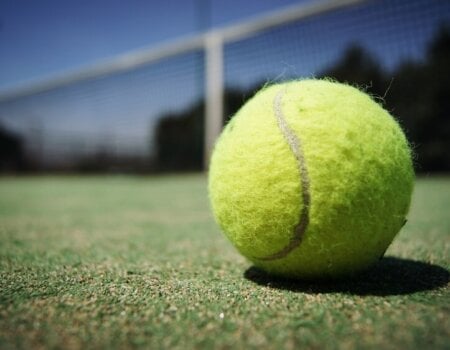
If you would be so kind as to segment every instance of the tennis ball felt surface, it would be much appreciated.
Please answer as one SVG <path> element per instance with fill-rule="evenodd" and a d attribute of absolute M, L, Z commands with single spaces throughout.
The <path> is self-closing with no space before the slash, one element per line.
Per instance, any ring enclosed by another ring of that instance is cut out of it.
<path fill-rule="evenodd" d="M 305 279 L 337 277 L 355 273 L 368 267 L 380 258 L 404 224 L 409 207 L 414 178 L 410 149 L 404 133 L 394 118 L 368 95 L 351 86 L 325 80 L 302 80 L 269 86 L 259 92 L 241 108 L 226 126 L 217 142 L 211 159 L 209 175 L 209 192 L 214 215 L 224 233 L 241 254 L 248 258 L 254 265 L 275 275 Z"/>

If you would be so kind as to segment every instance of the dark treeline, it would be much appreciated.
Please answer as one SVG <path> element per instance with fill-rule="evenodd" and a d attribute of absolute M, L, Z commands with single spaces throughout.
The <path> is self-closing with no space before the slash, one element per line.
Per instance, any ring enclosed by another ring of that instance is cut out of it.
<path fill-rule="evenodd" d="M 408 136 L 414 150 L 417 172 L 440 171 L 450 171 L 450 31 L 446 28 L 442 28 L 430 46 L 426 58 L 423 62 L 406 62 L 392 72 L 384 72 L 376 60 L 360 46 L 356 45 L 349 47 L 337 63 L 317 75 L 317 77 L 328 77 L 360 87 L 372 95 L 397 118 Z M 202 101 L 185 111 L 163 116 L 157 127 L 157 167 L 163 170 L 201 169 L 203 149 L 204 102 Z M 224 123 L 233 116 L 243 103 L 255 93 L 264 83 L 260 83 L 247 91 L 225 90 Z"/>
<path fill-rule="evenodd" d="M 155 130 L 157 151 L 156 154 L 155 165 L 159 171 L 198 170 L 202 168 L 203 156 L 204 114 L 204 102 L 202 101 L 197 103 L 188 110 L 177 113 L 168 114 L 160 118 Z"/>
<path fill-rule="evenodd" d="M 0 125 L 0 172 L 21 171 L 26 170 L 26 161 L 24 156 L 23 143 L 22 138 L 18 135 L 9 131 Z"/>

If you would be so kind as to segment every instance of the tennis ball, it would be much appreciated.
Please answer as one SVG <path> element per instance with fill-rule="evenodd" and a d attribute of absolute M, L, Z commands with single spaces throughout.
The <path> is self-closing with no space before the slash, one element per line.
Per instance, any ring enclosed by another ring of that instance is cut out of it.
<path fill-rule="evenodd" d="M 256 266 L 272 274 L 286 277 L 307 279 L 340 277 L 358 272 L 368 267 L 382 257 L 387 248 L 406 221 L 414 180 L 411 152 L 406 137 L 393 117 L 368 95 L 354 87 L 326 80 L 300 80 L 265 87 L 244 105 L 225 127 L 215 146 L 211 159 L 209 173 L 209 194 L 215 218 L 222 230 L 239 252 Z"/>

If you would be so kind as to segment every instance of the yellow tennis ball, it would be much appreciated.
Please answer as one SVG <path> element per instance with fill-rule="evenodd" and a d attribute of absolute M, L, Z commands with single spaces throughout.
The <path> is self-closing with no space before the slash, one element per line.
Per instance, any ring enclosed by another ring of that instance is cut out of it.
<path fill-rule="evenodd" d="M 405 135 L 394 118 L 368 95 L 351 86 L 325 80 L 300 80 L 265 87 L 243 106 L 226 126 L 216 144 L 211 160 L 209 174 L 209 192 L 214 215 L 222 230 L 236 248 L 256 266 L 276 275 L 305 279 L 337 277 L 355 273 L 368 267 L 380 258 L 406 221 L 414 180 L 411 151 Z"/>

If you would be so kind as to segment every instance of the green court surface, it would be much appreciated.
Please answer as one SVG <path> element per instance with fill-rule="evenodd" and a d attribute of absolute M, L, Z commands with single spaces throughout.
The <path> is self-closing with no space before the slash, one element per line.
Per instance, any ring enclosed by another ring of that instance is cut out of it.
<path fill-rule="evenodd" d="M 450 344 L 450 294 L 449 287 L 450 251 L 450 177 L 422 177 L 417 180 L 412 206 L 407 223 L 387 252 L 387 257 L 371 270 L 353 280 L 334 282 L 310 283 L 273 279 L 253 267 L 237 253 L 221 234 L 210 212 L 204 175 L 185 175 L 150 177 L 5 177 L 0 179 L 0 349 L 81 348 L 156 348 L 329 349 L 448 349 Z"/>

